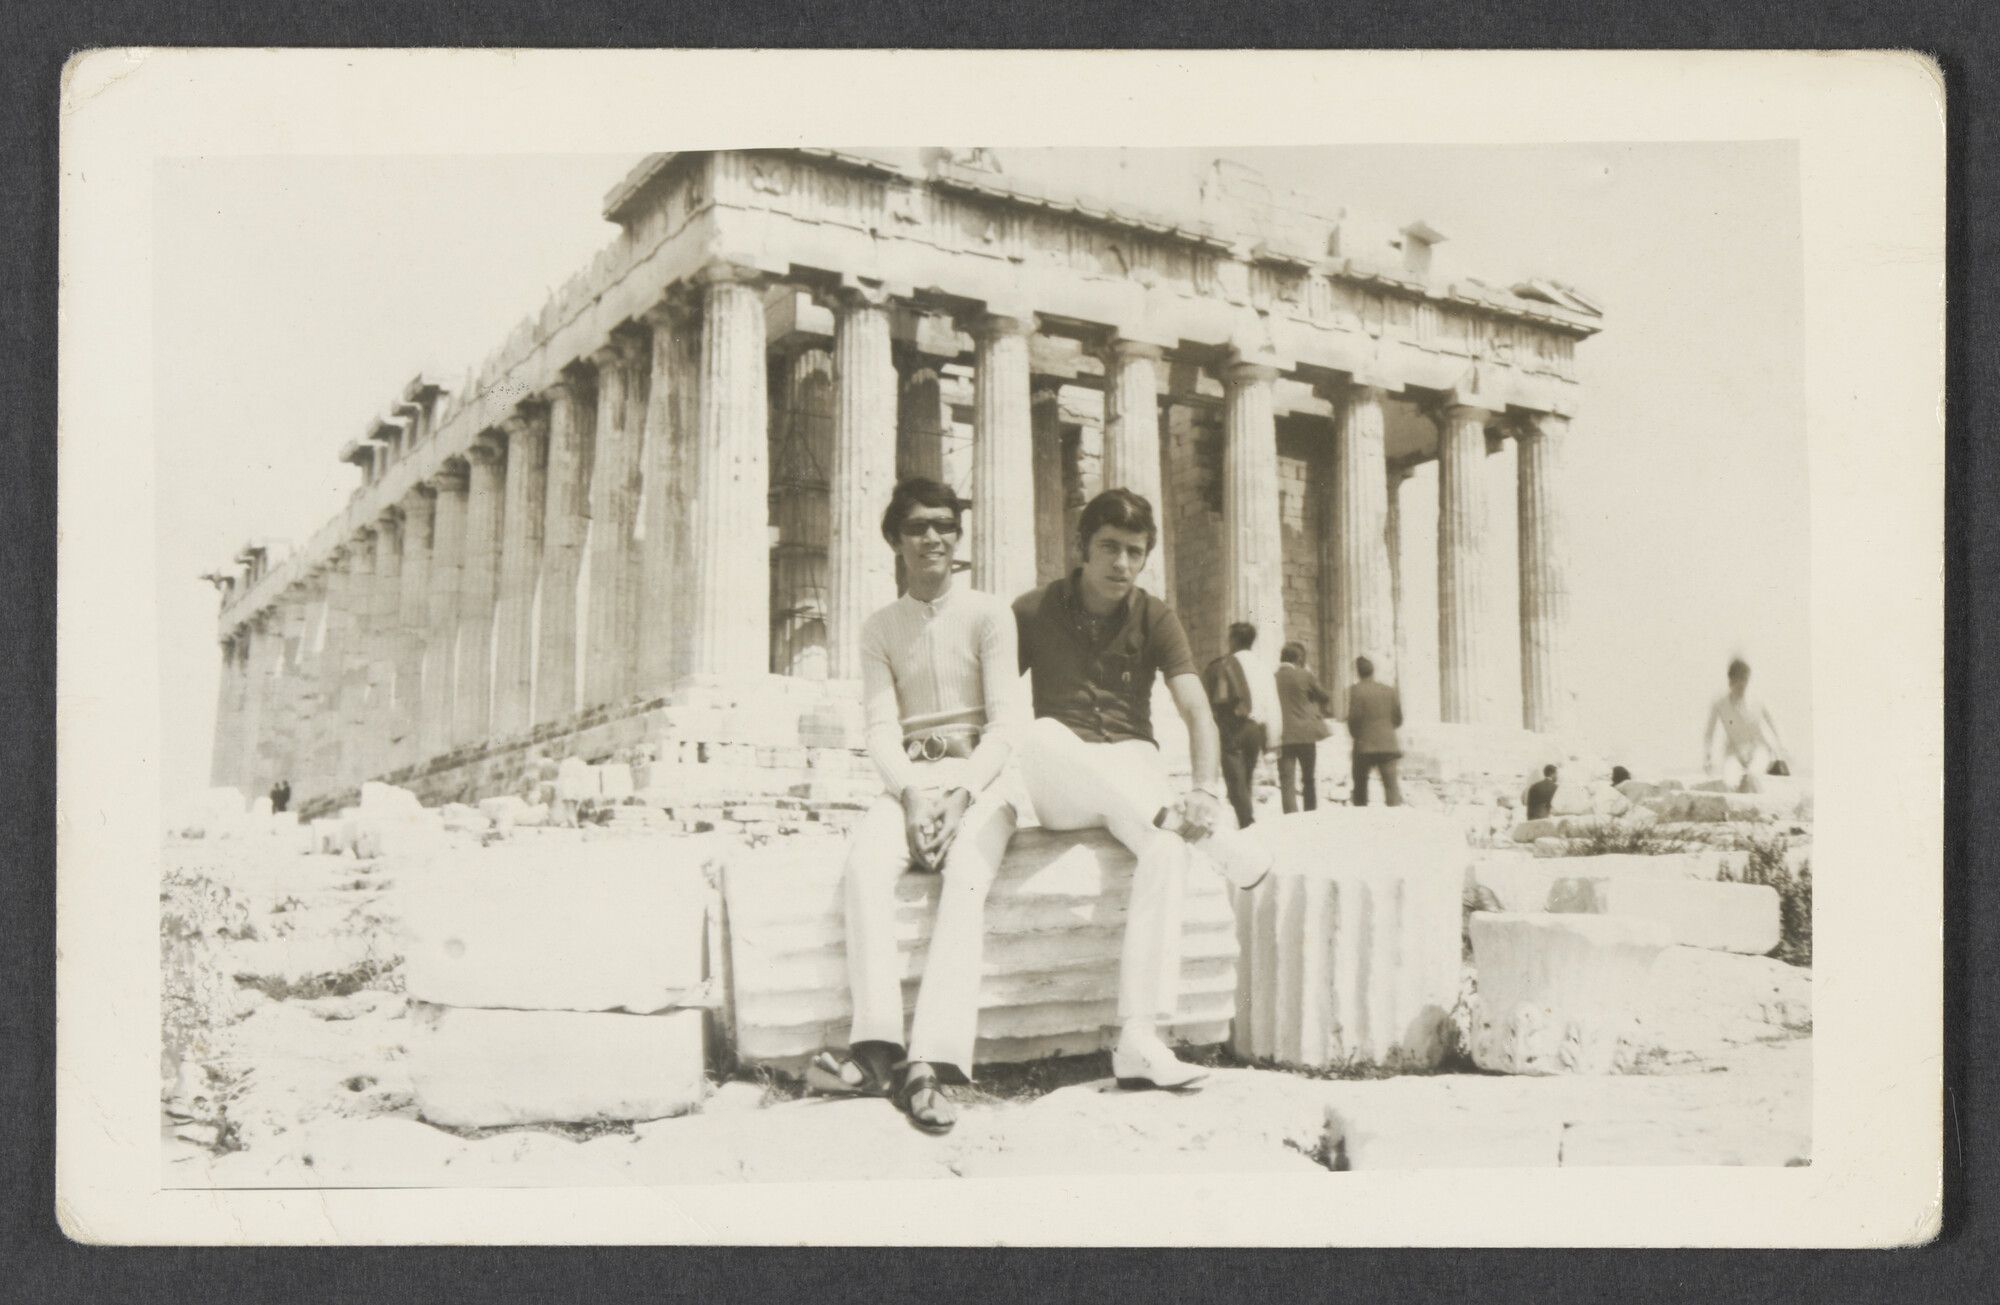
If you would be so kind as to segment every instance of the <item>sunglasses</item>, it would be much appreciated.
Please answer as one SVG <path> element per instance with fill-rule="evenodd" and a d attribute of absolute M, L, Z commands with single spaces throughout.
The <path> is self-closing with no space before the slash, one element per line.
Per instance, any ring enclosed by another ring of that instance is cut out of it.
<path fill-rule="evenodd" d="M 956 522 L 933 519 L 907 519 L 899 524 L 899 531 L 903 538 L 914 540 L 921 538 L 928 533 L 935 531 L 940 539 L 955 539 L 961 534 L 961 528 Z"/>

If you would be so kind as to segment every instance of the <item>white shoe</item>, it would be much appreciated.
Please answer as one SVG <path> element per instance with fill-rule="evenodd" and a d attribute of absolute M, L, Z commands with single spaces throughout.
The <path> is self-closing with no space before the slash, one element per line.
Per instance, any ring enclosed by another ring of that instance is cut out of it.
<path fill-rule="evenodd" d="M 1207 1077 L 1207 1071 L 1180 1061 L 1165 1044 L 1154 1038 L 1128 1045 L 1122 1040 L 1113 1053 L 1113 1069 L 1117 1087 L 1129 1090 L 1159 1089 L 1183 1092 Z"/>

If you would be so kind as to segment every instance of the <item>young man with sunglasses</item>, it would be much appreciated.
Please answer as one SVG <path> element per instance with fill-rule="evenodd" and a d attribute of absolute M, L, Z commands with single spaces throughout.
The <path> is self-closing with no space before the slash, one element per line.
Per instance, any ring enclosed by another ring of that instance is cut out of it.
<path fill-rule="evenodd" d="M 902 564 L 907 586 L 902 598 L 870 615 L 860 633 L 867 747 L 887 786 L 851 836 L 845 870 L 846 949 L 854 1011 L 847 1058 L 823 1054 L 808 1073 L 820 1090 L 891 1096 L 917 1127 L 932 1134 L 950 1131 L 957 1114 L 940 1085 L 968 1082 L 976 1033 L 986 895 L 1016 824 L 1016 810 L 995 785 L 1026 719 L 1017 666 L 1015 625 L 1005 601 L 953 582 L 953 559 L 962 531 L 962 504 L 949 486 L 913 477 L 897 484 L 882 522 L 882 534 Z M 910 868 L 943 875 L 940 899 L 908 1042 L 903 1040 L 902 964 L 895 938 L 896 882 Z"/>
<path fill-rule="evenodd" d="M 1180 1061 L 1159 1037 L 1159 1025 L 1173 1020 L 1179 988 L 1183 890 L 1192 844 L 1199 845 L 1237 888 L 1254 887 L 1270 867 L 1269 855 L 1236 833 L 1220 779 L 1218 734 L 1182 628 L 1171 608 L 1135 583 L 1158 537 L 1151 504 L 1130 490 L 1111 489 L 1090 500 L 1078 521 L 1083 566 L 1014 602 L 1021 670 L 1031 673 L 1035 719 L 1027 732 L 1020 769 L 1041 825 L 1056 831 L 1104 827 L 1137 856 L 1121 956 L 1118 1009 L 1121 1028 L 1112 1067 L 1120 1087 L 1186 1089 L 1205 1076 L 1202 1071 Z M 1175 795 L 1149 722 L 1154 676 L 1162 677 L 1189 732 L 1194 787 Z"/>

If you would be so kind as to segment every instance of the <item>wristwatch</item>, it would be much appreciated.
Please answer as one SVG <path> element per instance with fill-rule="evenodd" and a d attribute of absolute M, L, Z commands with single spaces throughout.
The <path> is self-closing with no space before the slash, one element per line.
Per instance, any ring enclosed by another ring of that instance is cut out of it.
<path fill-rule="evenodd" d="M 1217 791 L 1213 788 L 1204 784 L 1198 784 L 1193 786 L 1194 790 L 1202 792 L 1218 800 L 1226 800 L 1226 793 Z"/>

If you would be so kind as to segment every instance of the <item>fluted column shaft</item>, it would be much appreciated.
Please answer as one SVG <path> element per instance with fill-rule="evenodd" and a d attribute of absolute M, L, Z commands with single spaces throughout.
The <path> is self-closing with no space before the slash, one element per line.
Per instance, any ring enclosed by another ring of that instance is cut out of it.
<path fill-rule="evenodd" d="M 313 634 L 311 723 L 307 732 L 307 770 L 314 789 L 322 791 L 339 785 L 341 721 L 340 708 L 344 654 L 350 624 L 346 608 L 347 570 L 344 550 L 336 550 L 327 560 L 320 576 L 320 598 L 318 616 Z"/>
<path fill-rule="evenodd" d="M 1384 390 L 1359 384 L 1338 397 L 1330 510 L 1321 520 L 1330 524 L 1322 583 L 1322 611 L 1332 613 L 1332 646 L 1325 672 L 1337 715 L 1345 719 L 1347 688 L 1353 681 L 1355 658 L 1366 655 L 1375 666 L 1375 677 L 1385 683 L 1397 683 L 1393 586 L 1386 541 L 1387 477 L 1384 436 Z"/>
<path fill-rule="evenodd" d="M 305 585 L 290 586 L 279 604 L 278 636 L 280 649 L 274 685 L 274 721 L 270 730 L 275 779 L 298 780 L 301 765 L 302 729 L 308 716 L 309 668 L 311 664 L 307 647 L 309 625 L 310 595 Z"/>
<path fill-rule="evenodd" d="M 1455 404 L 1444 411 L 1440 434 L 1438 540 L 1439 657 L 1441 718 L 1446 723 L 1484 723 L 1487 714 L 1485 694 L 1481 690 L 1488 652 L 1483 575 L 1488 529 L 1488 511 L 1484 488 L 1485 426 L 1494 415 L 1488 410 Z"/>
<path fill-rule="evenodd" d="M 249 641 L 241 728 L 243 755 L 239 773 L 246 792 L 252 800 L 266 792 L 275 781 L 276 753 L 275 727 L 278 721 L 278 682 L 283 650 L 283 638 L 275 612 L 259 613 L 248 625 Z"/>
<path fill-rule="evenodd" d="M 402 500 L 401 560 L 391 729 L 394 745 L 391 765 L 403 767 L 423 759 L 420 750 L 424 651 L 430 623 L 428 610 L 435 493 L 426 486 L 418 486 Z"/>
<path fill-rule="evenodd" d="M 890 309 L 885 295 L 850 290 L 838 302 L 833 363 L 835 414 L 829 485 L 829 554 L 828 671 L 833 678 L 857 679 L 861 676 L 860 628 L 867 615 L 895 600 L 894 555 L 881 538 L 880 521 L 895 482 L 898 445 L 899 380 L 892 351 Z"/>
<path fill-rule="evenodd" d="M 1144 498 L 1152 505 L 1162 538 L 1150 555 L 1137 583 L 1155 596 L 1165 596 L 1164 537 L 1168 519 L 1162 472 L 1157 367 L 1163 354 L 1159 347 L 1121 340 L 1114 342 L 1106 356 L 1106 375 L 1102 481 L 1105 489 L 1124 488 Z"/>
<path fill-rule="evenodd" d="M 695 393 L 701 343 L 696 322 L 688 312 L 663 307 L 648 318 L 653 326 L 642 467 L 644 534 L 641 562 L 637 687 L 647 694 L 663 694 L 687 668 L 686 606 L 690 593 L 695 543 L 692 531 L 693 507 L 694 433 L 697 416 Z"/>
<path fill-rule="evenodd" d="M 1404 592 L 1401 557 L 1402 535 L 1401 493 L 1403 484 L 1414 474 L 1406 465 L 1387 467 L 1385 489 L 1384 539 L 1390 578 L 1394 653 L 1397 683 L 1401 683 L 1402 669 L 1408 665 L 1407 625 L 1403 599 Z M 1404 703 L 1406 715 L 1410 709 L 1409 703 Z"/>
<path fill-rule="evenodd" d="M 367 695 L 375 621 L 374 567 L 375 563 L 374 530 L 363 529 L 348 553 L 346 605 L 349 614 L 347 639 L 343 647 L 340 675 L 340 779 L 343 786 L 358 783 L 364 776 L 370 756 L 367 710 Z"/>
<path fill-rule="evenodd" d="M 362 772 L 367 778 L 393 769 L 393 691 L 396 655 L 400 632 L 402 522 L 394 511 L 384 513 L 376 522 L 374 575 L 370 585 L 371 607 L 364 709 L 365 725 Z"/>
<path fill-rule="evenodd" d="M 537 724 L 561 719 L 575 713 L 578 684 L 577 649 L 577 591 L 588 527 L 588 501 L 594 413 L 573 381 L 561 380 L 543 394 L 548 404 L 548 423 L 543 538 L 539 587 L 539 630 L 533 716 Z"/>
<path fill-rule="evenodd" d="M 1010 600 L 1034 586 L 1036 575 L 1034 479 L 1029 344 L 1033 323 L 1017 317 L 987 316 L 977 324 L 971 536 L 972 586 Z"/>
<path fill-rule="evenodd" d="M 1569 591 L 1567 573 L 1563 467 L 1568 418 L 1552 414 L 1536 414 L 1525 423 L 1517 438 L 1517 472 L 1519 603 L 1524 726 L 1533 731 L 1550 732 L 1573 728 L 1571 690 L 1568 678 Z"/>
<path fill-rule="evenodd" d="M 938 370 L 913 352 L 906 355 L 899 393 L 896 475 L 899 480 L 918 476 L 941 481 L 944 476 L 942 439 L 950 420 L 944 411 Z"/>
<path fill-rule="evenodd" d="M 492 691 L 492 636 L 500 549 L 504 518 L 505 452 L 491 443 L 477 441 L 468 451 L 469 470 L 464 555 L 460 579 L 458 673 L 452 732 L 455 745 L 481 741 L 490 734 Z"/>
<path fill-rule="evenodd" d="M 751 285 L 722 273 L 711 279 L 704 289 L 697 453 L 698 573 L 693 606 L 693 673 L 711 676 L 766 672 L 769 666 L 768 406 L 764 316 L 761 295 Z"/>
<path fill-rule="evenodd" d="M 644 387 L 650 368 L 635 367 L 645 346 L 623 337 L 592 355 L 597 367 L 597 414 L 590 491 L 590 586 L 585 674 L 585 702 L 594 705 L 618 700 L 629 694 L 635 673 L 639 574 L 634 537 L 641 486 L 641 452 L 646 399 Z"/>
<path fill-rule="evenodd" d="M 422 677 L 422 707 L 419 754 L 425 760 L 448 752 L 452 746 L 452 719 L 456 700 L 459 590 L 462 579 L 469 477 L 457 464 L 450 464 L 431 481 L 435 491 L 432 546 L 427 603 L 427 626 Z"/>
<path fill-rule="evenodd" d="M 1035 529 L 1036 584 L 1045 584 L 1068 572 L 1059 389 L 1054 383 L 1036 383 L 1031 394 L 1033 501 Z"/>
<path fill-rule="evenodd" d="M 220 642 L 221 662 L 211 754 L 210 786 L 215 787 L 234 787 L 240 784 L 239 772 L 242 756 L 241 685 L 244 663 L 240 632 Z"/>
<path fill-rule="evenodd" d="M 1276 369 L 1259 364 L 1236 364 L 1228 368 L 1223 469 L 1224 623 L 1246 621 L 1258 628 L 1256 647 L 1275 665 L 1275 653 L 1283 643 L 1284 615 L 1282 592 L 1282 532 L 1273 394 Z"/>
<path fill-rule="evenodd" d="M 505 426 L 507 448 L 501 550 L 495 610 L 494 732 L 502 737 L 522 733 L 532 724 L 532 690 L 534 674 L 534 596 L 541 565 L 547 465 L 546 413 L 531 409 L 510 419 Z"/>

